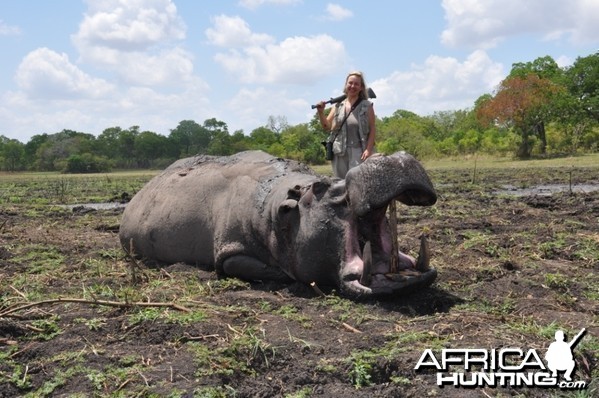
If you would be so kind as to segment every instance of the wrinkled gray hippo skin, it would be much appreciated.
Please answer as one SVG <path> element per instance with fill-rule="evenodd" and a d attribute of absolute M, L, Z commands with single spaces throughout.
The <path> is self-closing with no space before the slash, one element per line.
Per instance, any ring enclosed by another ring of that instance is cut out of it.
<path fill-rule="evenodd" d="M 399 252 L 399 273 L 390 273 L 391 236 L 386 215 L 387 204 L 394 198 L 408 205 L 431 206 L 438 200 L 432 184 L 421 164 L 409 154 L 401 152 L 388 156 L 375 155 L 350 171 L 344 180 L 319 176 L 302 163 L 273 157 L 261 151 L 247 151 L 228 157 L 199 156 L 178 160 L 146 184 L 127 205 L 122 217 L 119 235 L 122 246 L 127 252 L 132 246 L 135 256 L 167 264 L 182 262 L 217 271 L 219 275 L 251 280 L 297 281 L 338 288 L 343 295 L 359 296 L 399 294 L 430 285 L 438 273 L 428 266 L 428 253 L 420 252 L 421 262 Z"/>

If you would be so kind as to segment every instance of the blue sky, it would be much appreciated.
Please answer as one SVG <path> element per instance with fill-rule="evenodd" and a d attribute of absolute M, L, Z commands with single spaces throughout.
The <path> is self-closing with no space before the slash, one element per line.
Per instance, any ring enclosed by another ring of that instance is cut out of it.
<path fill-rule="evenodd" d="M 481 94 L 491 93 L 516 62 L 527 62 L 549 54 L 563 67 L 599 50 L 599 0 L 450 0 L 394 1 L 238 0 L 208 1 L 186 0 L 22 0 L 0 2 L 0 135 L 26 142 L 34 135 L 68 129 L 99 135 L 105 128 L 134 126 L 166 135 L 182 120 L 194 120 L 200 124 L 210 117 L 226 122 L 231 133 L 241 129 L 248 135 L 253 129 L 267 124 L 269 116 L 284 116 L 291 125 L 309 122 L 314 114 L 309 105 L 341 94 L 346 73 L 360 69 L 376 93 L 375 108 L 378 117 L 386 117 L 403 108 L 424 116 L 439 111 L 469 108 Z"/>

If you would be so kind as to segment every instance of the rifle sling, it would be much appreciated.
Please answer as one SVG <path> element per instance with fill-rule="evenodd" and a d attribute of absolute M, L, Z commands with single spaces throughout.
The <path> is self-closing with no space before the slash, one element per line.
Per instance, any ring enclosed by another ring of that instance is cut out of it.
<path fill-rule="evenodd" d="M 362 100 L 361 96 L 351 107 L 349 112 L 345 115 L 339 127 L 336 131 L 334 137 L 332 141 L 334 142 L 336 140 L 337 136 L 341 130 L 346 121 L 351 114 L 356 108 Z M 362 142 L 360 139 L 360 143 Z"/>

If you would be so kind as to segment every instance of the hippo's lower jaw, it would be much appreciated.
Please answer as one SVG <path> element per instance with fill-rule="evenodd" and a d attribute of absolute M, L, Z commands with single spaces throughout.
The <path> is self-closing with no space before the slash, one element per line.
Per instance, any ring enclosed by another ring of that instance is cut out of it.
<path fill-rule="evenodd" d="M 408 294 L 416 290 L 430 286 L 435 280 L 437 276 L 437 269 L 431 268 L 430 270 L 421 273 L 407 274 L 397 273 L 399 274 L 386 275 L 378 274 L 372 276 L 372 282 L 370 286 L 365 286 L 356 280 L 346 281 L 343 282 L 342 291 L 347 294 L 353 296 L 374 296 L 397 295 Z"/>
<path fill-rule="evenodd" d="M 364 248 L 362 263 L 362 272 L 361 276 L 348 274 L 341 281 L 341 289 L 343 293 L 353 296 L 374 296 L 407 294 L 419 289 L 430 286 L 435 280 L 437 276 L 437 270 L 428 266 L 430 257 L 426 238 L 422 236 L 418 261 L 411 257 L 398 251 L 399 266 L 396 272 L 389 271 L 384 273 L 380 272 L 382 269 L 390 268 L 390 265 L 379 264 L 375 266 L 372 262 L 372 258 L 370 242 L 367 242 Z"/>
<path fill-rule="evenodd" d="M 429 286 L 434 282 L 437 276 L 437 271 L 429 266 L 430 260 L 430 252 L 426 237 L 422 236 L 418 260 L 398 250 L 394 259 L 392 255 L 392 245 L 385 215 L 386 207 L 372 212 L 367 216 L 355 221 L 356 228 L 350 228 L 347 238 L 345 263 L 341 266 L 340 278 L 341 292 L 351 296 L 373 296 L 406 294 Z M 360 245 L 355 243 L 360 240 L 366 241 L 362 250 L 359 249 Z"/>

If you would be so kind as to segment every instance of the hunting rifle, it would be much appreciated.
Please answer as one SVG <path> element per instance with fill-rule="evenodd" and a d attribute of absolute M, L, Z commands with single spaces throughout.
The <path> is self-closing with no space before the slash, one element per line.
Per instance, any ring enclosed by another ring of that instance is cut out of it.
<path fill-rule="evenodd" d="M 344 94 L 338 97 L 332 98 L 325 102 L 325 104 L 331 104 L 338 103 L 346 99 L 347 95 Z M 371 99 L 376 98 L 376 95 L 370 86 L 367 90 L 368 92 L 368 98 Z M 312 105 L 311 108 L 313 109 L 317 107 L 317 105 Z"/>
<path fill-rule="evenodd" d="M 580 338 L 585 334 L 586 330 L 586 328 L 582 328 L 581 330 L 568 344 L 571 349 L 573 349 L 575 345 L 577 345 Z"/>

